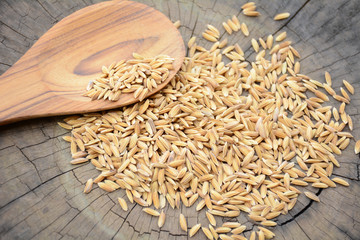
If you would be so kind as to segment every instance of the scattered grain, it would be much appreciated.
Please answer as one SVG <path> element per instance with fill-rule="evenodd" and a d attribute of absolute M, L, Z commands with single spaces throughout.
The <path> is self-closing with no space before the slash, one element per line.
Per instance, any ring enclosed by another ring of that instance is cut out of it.
<path fill-rule="evenodd" d="M 318 196 L 311 192 L 305 191 L 304 194 L 309 198 L 315 201 L 320 202 L 320 200 Z"/>
<path fill-rule="evenodd" d="M 124 211 L 128 211 L 128 207 L 126 202 L 125 199 L 124 199 L 120 197 L 118 197 L 118 201 L 121 207 Z"/>
<path fill-rule="evenodd" d="M 274 18 L 274 20 L 278 20 L 276 21 L 286 19 L 290 16 L 290 13 L 285 12 L 283 13 L 277 14 Z"/>
<path fill-rule="evenodd" d="M 214 217 L 211 213 L 207 212 L 206 211 L 206 216 L 209 221 L 211 225 L 216 226 L 216 221 Z"/>
<path fill-rule="evenodd" d="M 211 232 L 208 228 L 204 227 L 201 227 L 203 232 L 205 235 L 209 240 L 213 240 L 214 238 Z"/>
<path fill-rule="evenodd" d="M 241 23 L 241 24 L 240 28 L 242 32 L 245 36 L 249 36 L 249 31 L 247 25 L 245 23 Z"/>
<path fill-rule="evenodd" d="M 360 140 L 358 140 L 357 142 L 356 140 L 355 149 L 355 154 L 359 154 L 360 150 Z"/>
<path fill-rule="evenodd" d="M 181 22 L 182 21 L 178 20 L 173 23 L 176 28 L 179 28 L 181 26 Z"/>
<path fill-rule="evenodd" d="M 331 74 L 330 76 L 329 72 L 325 71 L 325 79 L 327 84 L 331 87 L 332 83 Z"/>
<path fill-rule="evenodd" d="M 180 214 L 179 220 L 181 229 L 186 232 L 187 232 L 187 224 L 185 216 L 182 214 Z"/>
<path fill-rule="evenodd" d="M 233 31 L 229 25 L 225 22 L 222 23 L 222 24 L 224 28 L 229 35 L 231 35 Z"/>
<path fill-rule="evenodd" d="M 159 212 L 153 209 L 149 208 L 143 208 L 142 210 L 150 215 L 154 216 L 158 216 L 161 214 Z"/>
<path fill-rule="evenodd" d="M 83 192 L 85 193 L 89 193 L 92 189 L 93 183 L 93 179 L 88 179 L 87 181 Z"/>
<path fill-rule="evenodd" d="M 254 17 L 260 16 L 260 13 L 256 11 L 248 9 L 244 9 L 243 12 L 243 14 L 247 16 Z"/>
<path fill-rule="evenodd" d="M 278 42 L 282 41 L 286 38 L 287 34 L 285 30 L 284 32 L 280 33 L 276 38 L 275 40 Z"/>
<path fill-rule="evenodd" d="M 189 237 L 191 237 L 195 235 L 197 233 L 201 226 L 201 224 L 197 224 L 193 226 L 189 231 Z"/>
<path fill-rule="evenodd" d="M 165 218 L 166 216 L 163 210 L 162 210 L 159 216 L 158 221 L 158 226 L 159 228 L 163 227 L 163 226 L 165 222 Z"/>
<path fill-rule="evenodd" d="M 235 229 L 231 230 L 231 233 L 236 234 L 240 234 L 244 231 L 246 230 L 246 226 L 244 225 L 242 226 L 238 226 L 240 227 L 234 228 Z"/>
<path fill-rule="evenodd" d="M 354 94 L 354 88 L 348 81 L 344 80 L 343 79 L 343 83 L 344 85 L 351 94 Z"/>
<path fill-rule="evenodd" d="M 254 52 L 258 52 L 259 50 L 259 46 L 258 42 L 254 39 L 251 40 L 251 41 L 253 49 L 256 51 Z"/>
<path fill-rule="evenodd" d="M 342 185 L 345 186 L 349 186 L 349 183 L 346 181 L 340 178 L 336 177 L 332 179 L 332 181 Z"/>
<path fill-rule="evenodd" d="M 243 4 L 241 7 L 241 9 L 245 9 L 250 8 L 255 6 L 255 2 L 250 2 Z"/>

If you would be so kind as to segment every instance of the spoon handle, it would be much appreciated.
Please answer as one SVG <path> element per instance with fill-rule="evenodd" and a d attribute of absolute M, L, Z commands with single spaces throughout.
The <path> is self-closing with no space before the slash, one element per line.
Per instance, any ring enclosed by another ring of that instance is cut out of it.
<path fill-rule="evenodd" d="M 40 76 L 36 68 L 32 67 L 24 68 L 20 67 L 24 64 L 17 63 L 0 77 L 0 125 L 44 115 L 43 114 L 47 111 L 39 106 L 41 103 L 41 106 L 46 99 L 54 96 L 51 92 L 47 92 L 45 87 L 40 82 L 35 80 Z"/>

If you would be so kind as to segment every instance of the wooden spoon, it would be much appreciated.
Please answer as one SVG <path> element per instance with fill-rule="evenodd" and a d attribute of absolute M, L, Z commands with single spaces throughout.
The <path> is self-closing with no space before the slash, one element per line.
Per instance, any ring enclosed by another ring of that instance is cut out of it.
<path fill-rule="evenodd" d="M 147 57 L 153 57 L 160 54 L 165 54 L 175 58 L 174 67 L 166 81 L 159 85 L 157 89 L 149 94 L 153 94 L 165 86 L 180 68 L 185 56 L 185 47 L 180 33 L 169 19 L 158 11 L 146 5 L 130 1 L 108 1 L 89 6 L 74 13 L 60 21 L 48 31 L 9 69 L 0 78 L 0 125 L 31 118 L 98 111 L 124 106 L 138 101 L 131 94 L 121 95 L 120 101 L 114 102 L 106 100 L 96 100 L 92 102 L 90 98 L 82 96 L 90 80 L 94 79 L 100 75 L 102 65 L 108 66 L 113 62 L 133 58 L 131 53 L 135 52 Z"/>

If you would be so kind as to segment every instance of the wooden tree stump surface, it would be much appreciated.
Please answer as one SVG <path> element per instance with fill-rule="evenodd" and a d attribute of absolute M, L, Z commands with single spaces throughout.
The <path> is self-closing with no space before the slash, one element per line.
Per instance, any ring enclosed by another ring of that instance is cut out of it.
<path fill-rule="evenodd" d="M 140 206 L 131 203 L 127 212 L 122 211 L 116 198 L 126 194 L 121 190 L 109 194 L 98 188 L 94 189 L 90 194 L 83 194 L 84 183 L 87 179 L 97 175 L 97 171 L 91 164 L 71 165 L 70 145 L 61 139 L 69 133 L 57 125 L 56 121 L 61 121 L 64 117 L 55 117 L 32 120 L 0 127 L 0 239 L 175 239 L 191 239 L 179 228 L 178 217 L 181 211 L 188 219 L 188 225 L 192 226 L 197 223 L 208 224 L 204 211 L 196 212 L 194 207 L 177 209 L 166 208 L 167 220 L 161 231 L 157 226 L 157 219 L 143 213 Z M 181 19 L 180 31 L 186 43 L 191 36 L 201 36 L 208 22 L 221 29 L 223 38 L 228 37 L 230 43 L 238 42 L 248 57 L 252 54 L 250 39 L 286 31 L 295 48 L 301 53 L 301 72 L 310 76 L 314 79 L 324 82 L 324 70 L 331 73 L 334 88 L 339 89 L 344 78 L 352 84 L 356 92 L 346 110 L 352 117 L 354 124 L 353 136 L 360 140 L 360 81 L 359 77 L 360 65 L 360 3 L 356 0 L 332 0 L 326 1 L 304 0 L 279 0 L 273 1 L 255 0 L 262 16 L 255 18 L 246 17 L 239 10 L 244 1 L 234 0 L 223 1 L 205 0 L 140 0 L 164 13 L 173 21 Z M 321 203 L 310 201 L 302 194 L 293 210 L 277 219 L 278 225 L 274 230 L 277 239 L 360 239 L 360 201 L 359 156 L 354 154 L 354 140 L 338 159 L 341 164 L 341 168 L 336 168 L 333 175 L 345 178 L 350 184 L 349 188 L 341 186 L 318 191 Z M 13 64 L 31 47 L 33 43 L 53 25 L 64 17 L 88 5 L 98 2 L 93 0 L 32 0 L 1 0 L 0 5 L 0 74 Z M 242 21 L 247 22 L 251 36 L 246 38 L 239 32 L 229 37 L 220 24 L 234 14 Z M 249 236 L 252 224 L 245 213 L 238 216 L 238 221 L 249 226 L 245 236 Z M 274 21 L 273 17 L 280 12 L 291 12 L 291 18 L 281 21 Z M 208 47 L 212 44 L 200 39 L 199 44 Z M 198 233 L 194 239 L 205 239 L 204 233 Z M 331 99 L 329 104 L 339 107 L 339 103 Z M 217 218 L 219 223 L 228 219 Z M 318 190 L 309 188 L 313 193 Z"/>

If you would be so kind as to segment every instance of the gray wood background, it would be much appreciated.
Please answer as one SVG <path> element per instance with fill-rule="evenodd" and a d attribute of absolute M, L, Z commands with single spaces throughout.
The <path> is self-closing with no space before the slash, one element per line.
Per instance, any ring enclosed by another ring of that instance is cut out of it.
<path fill-rule="evenodd" d="M 55 124 L 63 117 L 54 117 L 27 121 L 0 127 L 0 239 L 188 239 L 187 235 L 179 229 L 178 218 L 180 212 L 187 216 L 189 226 L 199 223 L 208 224 L 204 211 L 197 213 L 193 208 L 183 208 L 179 210 L 166 209 L 167 218 L 165 225 L 160 231 L 157 226 L 157 220 L 141 212 L 141 207 L 130 204 L 130 211 L 124 213 L 117 202 L 117 197 L 125 195 L 123 191 L 118 191 L 108 194 L 97 188 L 87 195 L 82 193 L 86 179 L 97 175 L 91 164 L 75 166 L 69 164 L 70 156 L 69 145 L 60 138 L 68 133 Z M 240 6 L 246 1 L 234 0 L 221 1 L 217 0 L 140 0 L 161 11 L 174 21 L 180 19 L 182 23 L 180 30 L 186 43 L 191 36 L 200 36 L 207 23 L 213 24 L 223 30 L 220 23 L 234 14 L 247 23 L 251 37 L 257 38 L 287 30 L 288 37 L 301 55 L 302 73 L 324 82 L 324 71 L 328 71 L 332 74 L 334 88 L 339 88 L 344 78 L 354 85 L 356 93 L 346 110 L 353 117 L 355 138 L 360 140 L 360 67 L 359 63 L 360 57 L 360 2 L 356 0 L 330 0 L 326 1 L 306 0 L 255 0 L 262 15 L 257 18 L 245 17 L 240 11 Z M 315 203 L 301 196 L 295 208 L 287 215 L 279 217 L 277 226 L 274 230 L 277 239 L 360 239 L 360 204 L 359 157 L 354 154 L 354 140 L 338 159 L 342 167 L 335 169 L 334 175 L 345 178 L 351 183 L 350 187 L 340 187 L 321 190 L 309 189 L 320 194 L 321 203 Z M 42 34 L 62 18 L 88 5 L 98 2 L 90 0 L 0 0 L 0 74 L 4 72 L 22 56 Z M 248 57 L 252 54 L 249 38 L 245 39 L 240 32 L 228 37 L 230 43 L 240 43 Z M 284 11 L 291 12 L 291 18 L 276 22 L 272 20 L 274 15 Z M 248 226 L 252 226 L 245 214 L 240 214 L 238 221 Z M 206 239 L 201 232 L 194 239 Z M 200 41 L 206 47 L 210 47 L 210 42 Z M 220 223 L 227 219 L 216 218 Z M 330 104 L 338 106 L 332 99 Z"/>

